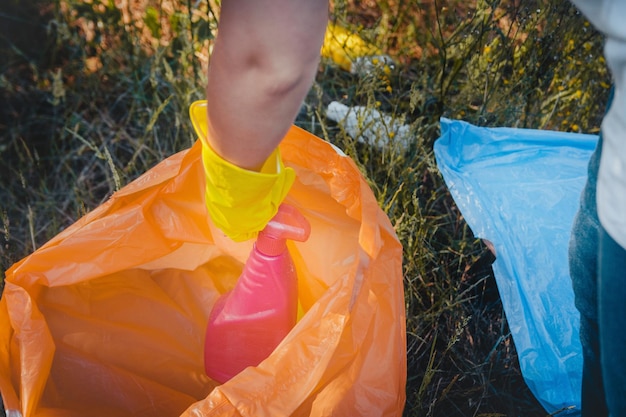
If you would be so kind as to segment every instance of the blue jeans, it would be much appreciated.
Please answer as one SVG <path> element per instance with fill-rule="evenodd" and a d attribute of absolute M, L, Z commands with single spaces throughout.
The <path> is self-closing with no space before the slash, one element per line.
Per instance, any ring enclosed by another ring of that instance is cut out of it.
<path fill-rule="evenodd" d="M 573 225 L 569 248 L 569 266 L 575 297 L 576 306 L 581 315 L 580 330 L 583 358 L 582 401 L 582 417 L 617 417 L 626 416 L 626 251 L 609 236 L 599 222 L 596 207 L 596 186 L 598 169 L 602 150 L 602 135 L 589 163 L 588 179 L 581 196 L 580 206 Z"/>

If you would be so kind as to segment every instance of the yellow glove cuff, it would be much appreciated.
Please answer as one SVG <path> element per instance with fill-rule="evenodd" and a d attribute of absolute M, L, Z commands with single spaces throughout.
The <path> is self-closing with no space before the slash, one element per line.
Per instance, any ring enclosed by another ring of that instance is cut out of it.
<path fill-rule="evenodd" d="M 241 168 L 221 158 L 209 145 L 207 139 L 206 100 L 192 103 L 190 110 L 192 122 L 196 131 L 202 142 L 202 160 L 206 178 L 205 201 L 207 209 L 215 225 L 221 229 L 227 236 L 236 241 L 242 241 L 253 238 L 264 228 L 267 223 L 277 212 L 279 206 L 283 201 L 295 179 L 295 172 L 290 168 L 285 167 L 278 148 L 273 152 L 264 164 L 260 172 L 252 171 Z"/>

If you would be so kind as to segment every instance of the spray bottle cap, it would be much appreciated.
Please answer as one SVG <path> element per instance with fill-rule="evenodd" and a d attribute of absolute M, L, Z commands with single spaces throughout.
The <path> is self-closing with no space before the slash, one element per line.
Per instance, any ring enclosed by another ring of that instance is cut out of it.
<path fill-rule="evenodd" d="M 286 250 L 286 239 L 289 239 L 303 242 L 307 240 L 310 234 L 310 224 L 306 218 L 294 207 L 286 204 L 281 204 L 276 215 L 271 219 L 263 230 L 259 233 L 256 244 L 257 250 L 268 256 L 278 256 Z"/>

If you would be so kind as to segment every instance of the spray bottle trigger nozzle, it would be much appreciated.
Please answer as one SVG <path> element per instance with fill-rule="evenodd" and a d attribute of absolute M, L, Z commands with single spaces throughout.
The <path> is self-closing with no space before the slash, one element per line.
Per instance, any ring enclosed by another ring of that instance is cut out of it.
<path fill-rule="evenodd" d="M 293 206 L 286 204 L 282 204 L 279 208 L 277 214 L 271 219 L 263 230 L 259 234 L 256 244 L 258 250 L 267 255 L 272 256 L 280 254 L 285 248 L 285 241 L 288 239 L 302 242 L 307 240 L 310 234 L 311 228 L 310 224 L 306 218 Z"/>

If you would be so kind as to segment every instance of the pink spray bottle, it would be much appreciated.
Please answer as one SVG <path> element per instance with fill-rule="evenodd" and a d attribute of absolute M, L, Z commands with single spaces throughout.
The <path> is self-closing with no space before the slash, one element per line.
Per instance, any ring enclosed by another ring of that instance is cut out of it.
<path fill-rule="evenodd" d="M 301 241 L 307 240 L 310 233 L 310 224 L 298 210 L 283 203 L 274 217 L 260 233 L 234 289 L 219 298 L 210 315 L 206 333 L 205 346 L 205 369 L 208 376 L 219 383 L 225 382 L 249 366 L 256 366 L 270 354 L 296 324 L 298 303 L 296 270 L 286 245 L 286 239 Z"/>

